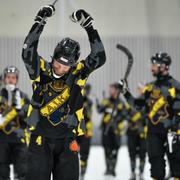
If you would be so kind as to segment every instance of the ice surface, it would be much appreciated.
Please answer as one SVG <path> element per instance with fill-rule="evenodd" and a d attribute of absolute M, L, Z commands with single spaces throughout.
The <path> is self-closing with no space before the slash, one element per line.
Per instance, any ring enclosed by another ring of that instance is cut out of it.
<path fill-rule="evenodd" d="M 87 173 L 85 177 L 85 180 L 109 180 L 111 179 L 107 178 L 103 175 L 105 171 L 105 167 L 104 152 L 102 147 L 100 146 L 92 146 L 90 152 L 89 160 L 88 164 Z M 119 151 L 118 160 L 116 171 L 117 173 L 117 177 L 112 180 L 128 180 L 130 175 L 130 165 L 129 160 L 128 151 L 126 146 L 122 146 Z M 144 174 L 144 179 L 147 180 L 151 180 L 150 175 L 150 170 L 149 172 L 150 166 L 148 162 L 148 157 L 146 160 L 146 164 Z M 12 172 L 11 175 L 12 177 Z M 13 178 L 11 179 L 13 180 Z M 138 172 L 137 173 L 138 175 Z"/>
<path fill-rule="evenodd" d="M 92 147 L 90 151 L 90 155 L 88 165 L 87 173 L 85 179 L 86 180 L 106 180 L 105 176 L 103 175 L 105 171 L 105 165 L 104 152 L 102 147 L 100 146 L 94 146 L 96 147 Z M 117 177 L 112 180 L 128 180 L 130 175 L 130 165 L 127 147 L 125 146 L 124 146 L 120 148 L 118 156 L 118 161 L 116 169 Z M 150 180 L 150 173 L 149 171 L 150 167 L 148 162 L 147 162 L 145 167 L 145 171 L 144 174 L 145 180 Z M 148 161 L 147 159 L 146 161 Z"/>

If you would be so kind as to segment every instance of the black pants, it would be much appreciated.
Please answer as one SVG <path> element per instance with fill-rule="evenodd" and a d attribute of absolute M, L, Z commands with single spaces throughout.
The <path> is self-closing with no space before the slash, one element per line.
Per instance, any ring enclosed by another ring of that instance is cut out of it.
<path fill-rule="evenodd" d="M 10 164 L 12 163 L 14 167 L 15 172 L 18 179 L 25 179 L 25 177 L 27 169 L 27 146 L 24 144 L 20 143 L 16 143 L 0 142 L 0 180 L 9 180 L 10 178 Z"/>
<path fill-rule="evenodd" d="M 148 133 L 147 138 L 147 147 L 149 159 L 149 161 L 151 165 L 151 177 L 152 177 L 158 180 L 164 180 L 165 174 L 165 161 L 164 156 L 165 158 L 165 152 L 167 155 L 169 160 L 172 177 L 176 177 L 180 178 L 180 150 L 179 152 L 180 147 L 180 143 L 177 143 L 176 145 L 177 147 L 171 155 L 168 151 L 167 145 L 167 134 L 158 134 Z"/>
<path fill-rule="evenodd" d="M 146 155 L 146 142 L 145 138 L 141 138 L 139 134 L 137 133 L 132 133 L 134 134 L 129 134 L 128 137 L 128 147 L 129 153 L 131 164 L 131 171 L 134 172 L 135 172 L 136 164 L 136 157 L 139 157 L 140 161 L 140 164 L 139 169 L 142 174 L 144 170 L 145 159 Z"/>
<path fill-rule="evenodd" d="M 104 149 L 105 153 L 106 167 L 106 172 L 110 171 L 110 172 L 114 173 L 117 161 L 118 151 L 120 147 L 121 141 L 121 139 L 119 135 L 115 134 L 113 128 L 111 130 L 111 127 L 106 135 L 103 132 L 102 138 L 102 142 Z"/>
<path fill-rule="evenodd" d="M 51 172 L 53 176 L 53 180 L 78 180 L 79 176 L 79 165 L 78 152 L 77 152 L 70 150 L 70 145 L 73 141 L 74 140 L 70 138 L 62 139 L 58 139 L 58 140 L 46 138 L 40 137 L 42 136 L 31 135 L 30 143 L 29 147 L 28 156 L 28 169 L 27 173 L 26 180 L 50 180 Z"/>
<path fill-rule="evenodd" d="M 81 174 L 84 175 L 86 171 L 87 166 L 87 162 L 89 154 L 91 142 L 91 138 L 90 137 L 82 136 L 80 140 L 80 156 L 81 164 L 80 162 L 81 166 Z"/>

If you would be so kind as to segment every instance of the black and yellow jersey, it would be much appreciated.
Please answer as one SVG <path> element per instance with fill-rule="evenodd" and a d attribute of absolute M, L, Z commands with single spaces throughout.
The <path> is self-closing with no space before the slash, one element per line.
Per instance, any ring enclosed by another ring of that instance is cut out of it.
<path fill-rule="evenodd" d="M 143 111 L 138 111 L 130 106 L 129 104 L 126 104 L 126 107 L 128 111 L 128 115 L 126 117 L 127 122 L 128 120 L 128 124 L 127 135 L 133 135 L 131 136 L 138 135 L 143 138 L 146 136 L 147 131 L 146 120 L 146 116 Z"/>
<path fill-rule="evenodd" d="M 134 107 L 141 108 L 145 107 L 145 113 L 147 114 L 148 124 L 148 131 L 151 132 L 162 133 L 162 132 L 166 133 L 169 130 L 171 130 L 179 132 L 180 126 L 180 83 L 173 78 L 169 75 L 158 78 L 156 81 L 155 81 L 148 84 L 144 87 L 143 95 L 139 98 L 134 98 L 128 91 L 125 95 L 126 98 L 130 104 Z"/>
<path fill-rule="evenodd" d="M 71 67 L 69 73 L 61 77 L 54 77 L 53 75 L 51 62 L 45 61 L 42 57 L 38 55 L 37 49 L 39 38 L 44 26 L 41 24 L 40 28 L 36 22 L 31 29 L 28 35 L 25 40 L 23 48 L 22 57 L 24 62 L 30 78 L 32 82 L 33 90 L 33 94 L 31 102 L 31 106 L 29 112 L 29 123 L 34 122 L 34 129 L 33 133 L 44 136 L 44 137 L 59 138 L 66 136 L 67 132 L 69 131 L 70 127 L 73 127 L 73 132 L 78 135 L 82 135 L 84 133 L 84 129 L 80 126 L 84 123 L 81 123 L 84 118 L 83 113 L 83 89 L 87 79 L 90 73 L 104 64 L 106 59 L 105 54 L 104 48 L 97 31 L 93 29 L 93 27 L 87 29 L 88 36 L 90 41 L 91 53 L 83 60 L 78 62 L 75 66 Z"/>
<path fill-rule="evenodd" d="M 101 104 L 98 105 L 98 111 L 99 113 L 103 113 L 102 121 L 101 126 L 103 130 L 104 131 L 105 131 L 107 126 L 112 120 L 111 115 L 114 108 L 114 105 L 115 107 L 117 102 L 117 108 L 116 113 L 114 118 L 115 118 L 114 122 L 115 122 L 112 127 L 113 127 L 116 134 L 122 135 L 124 130 L 124 121 L 126 117 L 127 113 L 125 104 L 124 103 L 119 97 L 118 101 L 117 99 L 109 98 L 107 98 L 102 101 Z"/>
<path fill-rule="evenodd" d="M 11 93 L 11 97 L 9 97 L 10 95 L 5 88 L 2 88 L 0 92 L 0 112 L 1 116 L 4 120 L 4 123 L 0 125 L 0 141 L 7 142 L 14 142 L 18 143 L 22 142 L 23 143 L 28 142 L 27 125 L 26 121 L 28 108 L 30 101 L 27 95 L 18 89 L 17 88 L 13 91 Z M 15 95 L 18 90 L 20 93 L 21 100 L 21 104 L 22 108 L 17 110 L 15 100 Z M 9 105 L 9 100 L 11 101 Z"/>
<path fill-rule="evenodd" d="M 84 99 L 84 104 L 83 108 L 84 106 L 83 110 L 84 118 L 85 122 L 86 130 L 85 136 L 88 137 L 92 137 L 92 129 L 93 131 L 92 127 L 93 129 L 92 116 L 92 110 L 93 104 L 92 100 L 88 97 L 85 96 Z"/>

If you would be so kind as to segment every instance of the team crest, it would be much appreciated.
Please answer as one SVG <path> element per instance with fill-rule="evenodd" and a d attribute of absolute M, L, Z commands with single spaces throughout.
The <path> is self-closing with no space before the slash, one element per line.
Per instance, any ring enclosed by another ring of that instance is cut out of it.
<path fill-rule="evenodd" d="M 14 120 L 9 123 L 5 126 L 3 127 L 3 131 L 4 133 L 9 135 L 10 134 L 15 131 L 19 128 L 20 128 L 20 125 L 19 120 L 17 117 L 16 120 Z"/>
<path fill-rule="evenodd" d="M 149 118 L 152 123 L 152 124 L 157 125 L 160 121 L 169 117 L 168 108 L 169 106 L 167 102 L 164 98 L 163 96 L 160 96 L 158 91 L 155 91 L 152 95 L 151 97 L 155 97 L 152 99 L 151 100 L 149 104 L 150 109 L 150 113 L 148 115 Z M 159 99 L 158 97 L 159 95 Z"/>
<path fill-rule="evenodd" d="M 55 126 L 59 124 L 65 120 L 67 116 L 68 112 L 67 114 L 68 111 L 67 104 L 67 102 L 61 106 L 62 107 L 56 110 L 51 114 L 47 116 L 47 118 L 53 126 Z"/>
<path fill-rule="evenodd" d="M 63 90 L 65 88 L 67 88 L 67 84 L 66 86 L 65 83 L 61 81 L 57 81 L 50 83 L 50 87 L 57 92 L 59 92 Z"/>
<path fill-rule="evenodd" d="M 161 93 L 160 89 L 154 89 L 151 94 L 151 97 L 154 99 L 156 99 L 160 97 Z"/>
<path fill-rule="evenodd" d="M 62 89 L 60 84 L 54 84 L 53 88 L 56 88 L 56 92 L 57 92 L 57 88 L 60 92 L 61 93 L 56 93 L 56 95 L 53 95 L 49 96 L 49 93 L 51 93 L 47 91 L 44 95 L 46 102 L 43 104 L 45 104 L 40 110 L 41 115 L 45 117 L 49 120 L 51 124 L 55 126 L 57 125 L 66 119 L 66 115 L 68 114 L 68 101 L 70 94 L 70 90 L 68 86 L 63 86 L 63 88 Z M 48 95 L 48 96 L 46 95 L 47 93 Z"/>

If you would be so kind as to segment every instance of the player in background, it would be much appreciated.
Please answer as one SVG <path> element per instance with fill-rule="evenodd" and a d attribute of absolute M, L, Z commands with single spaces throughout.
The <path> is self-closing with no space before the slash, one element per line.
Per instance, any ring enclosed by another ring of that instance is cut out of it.
<path fill-rule="evenodd" d="M 89 154 L 91 142 L 93 128 L 92 117 L 92 112 L 93 102 L 90 98 L 91 89 L 91 85 L 87 83 L 84 89 L 84 110 L 83 108 L 84 118 L 86 130 L 85 134 L 80 139 L 80 157 L 81 175 L 81 180 L 84 180 L 84 177 L 86 172 L 88 161 Z"/>
<path fill-rule="evenodd" d="M 131 171 L 131 175 L 130 180 L 135 180 L 137 179 L 144 180 L 144 176 L 143 175 L 145 163 L 146 151 L 146 138 L 147 130 L 146 121 L 146 117 L 143 111 L 139 110 L 139 111 L 127 104 L 128 114 L 127 118 L 128 122 L 128 127 L 127 132 L 128 148 L 130 159 Z M 144 86 L 141 84 L 139 84 L 138 87 L 138 94 L 141 95 L 142 95 L 143 90 Z M 138 166 L 139 173 L 139 177 L 138 179 L 136 173 L 137 161 L 137 157 L 139 160 L 139 168 Z"/>
<path fill-rule="evenodd" d="M 10 177 L 10 164 L 13 164 L 15 173 L 15 180 L 25 180 L 25 177 L 27 169 L 26 164 L 27 166 L 27 144 L 29 140 L 28 137 L 26 120 L 29 103 L 30 102 L 26 94 L 21 91 L 18 87 L 19 71 L 15 66 L 9 66 L 4 69 L 2 77 L 3 82 L 1 87 L 0 96 L 0 180 L 8 180 Z"/>
<path fill-rule="evenodd" d="M 153 82 L 148 83 L 145 87 L 142 95 L 138 98 L 134 98 L 127 87 L 126 81 L 122 80 L 119 82 L 121 86 L 121 91 L 124 95 L 128 102 L 130 104 L 134 107 L 141 108 L 145 108 L 147 116 L 148 121 L 147 144 L 147 149 L 150 165 L 151 163 L 151 177 L 156 180 L 165 180 L 165 154 L 167 153 L 170 165 L 171 172 L 172 177 L 176 179 L 180 179 L 180 155 L 179 151 L 180 147 L 180 83 L 172 77 L 169 73 L 169 69 L 172 61 L 170 56 L 166 53 L 159 52 L 151 57 L 151 72 L 155 79 Z"/>
<path fill-rule="evenodd" d="M 123 135 L 124 129 L 124 120 L 126 111 L 124 102 L 118 97 L 119 87 L 118 83 L 115 83 L 110 85 L 109 90 L 109 97 L 104 99 L 103 99 L 101 103 L 97 105 L 98 112 L 103 114 L 101 126 L 102 132 L 102 144 L 104 148 L 105 155 L 106 169 L 105 175 L 116 176 L 116 172 L 115 171 L 118 155 L 118 151 L 120 147 L 121 143 L 121 136 Z M 111 115 L 113 110 L 113 109 L 116 105 L 117 106 L 116 113 L 112 120 Z M 108 130 L 108 132 L 106 129 L 109 124 L 113 120 L 113 123 Z"/>

